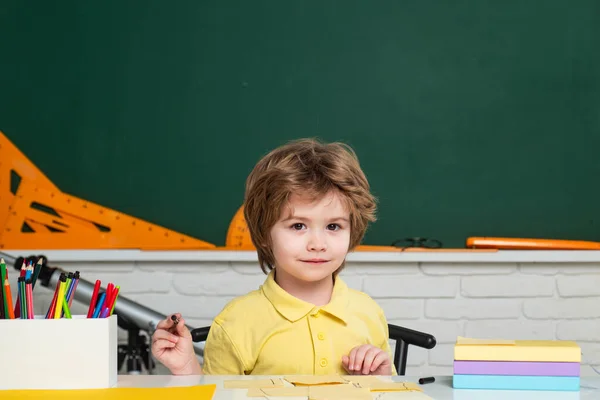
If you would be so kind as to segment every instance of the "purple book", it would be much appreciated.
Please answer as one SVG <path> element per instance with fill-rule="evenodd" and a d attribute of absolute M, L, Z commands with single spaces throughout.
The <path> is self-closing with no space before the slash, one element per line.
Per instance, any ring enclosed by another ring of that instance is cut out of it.
<path fill-rule="evenodd" d="M 454 361 L 454 374 L 461 375 L 500 375 L 533 376 L 580 376 L 580 363 L 574 362 L 519 362 L 497 361 Z"/>

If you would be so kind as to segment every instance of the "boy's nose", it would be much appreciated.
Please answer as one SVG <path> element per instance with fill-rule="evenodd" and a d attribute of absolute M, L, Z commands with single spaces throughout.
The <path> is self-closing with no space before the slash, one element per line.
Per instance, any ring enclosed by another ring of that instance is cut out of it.
<path fill-rule="evenodd" d="M 325 251 L 327 247 L 324 239 L 322 235 L 314 234 L 312 234 L 308 244 L 309 251 Z"/>

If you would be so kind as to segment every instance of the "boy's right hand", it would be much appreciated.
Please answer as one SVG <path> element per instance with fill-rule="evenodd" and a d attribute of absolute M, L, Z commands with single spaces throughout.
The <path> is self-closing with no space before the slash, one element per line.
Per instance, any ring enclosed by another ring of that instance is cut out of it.
<path fill-rule="evenodd" d="M 191 333 L 185 325 L 185 321 L 181 317 L 181 313 L 173 314 L 179 321 L 176 325 L 170 317 L 159 322 L 152 337 L 152 353 L 155 358 L 164 365 L 175 375 L 197 375 L 202 374 L 202 370 L 196 357 L 193 347 Z"/>

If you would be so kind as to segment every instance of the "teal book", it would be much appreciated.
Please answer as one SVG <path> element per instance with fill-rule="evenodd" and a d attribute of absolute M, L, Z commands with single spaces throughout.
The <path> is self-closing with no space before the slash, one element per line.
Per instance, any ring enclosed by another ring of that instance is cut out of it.
<path fill-rule="evenodd" d="M 524 376 L 502 375 L 459 375 L 453 375 L 453 387 L 456 389 L 484 389 L 507 390 L 535 390 L 558 391 L 579 391 L 580 387 L 580 376 Z"/>

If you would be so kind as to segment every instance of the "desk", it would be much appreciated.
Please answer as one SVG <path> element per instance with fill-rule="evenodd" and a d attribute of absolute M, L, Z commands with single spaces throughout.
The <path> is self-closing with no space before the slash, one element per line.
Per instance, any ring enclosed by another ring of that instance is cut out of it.
<path fill-rule="evenodd" d="M 453 390 L 452 385 L 452 376 L 447 376 L 436 377 L 436 383 L 422 385 L 425 394 L 436 400 L 576 400 L 600 400 L 600 377 L 581 377 L 581 392 L 553 392 L 531 391 L 496 391 L 474 390 Z M 217 384 L 217 390 L 212 400 L 253 400 L 258 398 L 248 398 L 245 390 L 224 390 L 222 384 L 223 380 L 256 379 L 266 378 L 263 376 L 181 376 L 159 375 L 118 375 L 118 387 L 153 387 L 186 386 L 201 384 Z M 397 381 L 403 381 L 418 382 L 418 377 L 401 376 L 392 378 Z M 385 400 L 385 396 L 381 396 L 381 400 Z M 295 397 L 289 399 L 299 399 Z"/>

